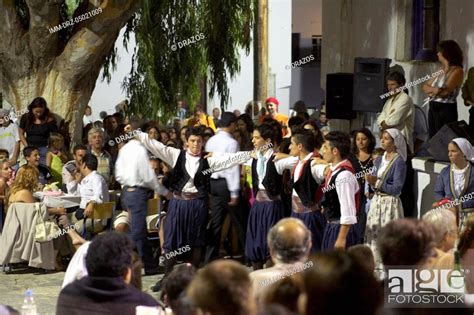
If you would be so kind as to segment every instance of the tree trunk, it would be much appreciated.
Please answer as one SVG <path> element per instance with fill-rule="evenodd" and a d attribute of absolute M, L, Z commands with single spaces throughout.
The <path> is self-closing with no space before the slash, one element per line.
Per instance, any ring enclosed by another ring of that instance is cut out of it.
<path fill-rule="evenodd" d="M 256 0 L 254 35 L 254 100 L 261 102 L 262 105 L 267 98 L 268 88 L 268 0 Z"/>
<path fill-rule="evenodd" d="M 59 10 L 61 0 L 27 0 L 30 18 L 28 29 L 24 29 L 16 12 L 14 0 L 0 0 L 0 89 L 3 97 L 18 112 L 23 111 L 35 97 L 41 96 L 45 98 L 51 111 L 69 123 L 69 129 L 74 144 L 80 140 L 82 129 L 82 117 L 94 89 L 101 68 L 107 56 L 111 53 L 120 30 L 138 8 L 138 0 L 91 0 L 81 13 L 76 11 L 76 15 L 90 12 L 100 7 L 102 12 L 74 25 L 73 34 L 66 43 L 58 37 L 59 32 L 50 32 L 50 29 L 60 24 Z"/>

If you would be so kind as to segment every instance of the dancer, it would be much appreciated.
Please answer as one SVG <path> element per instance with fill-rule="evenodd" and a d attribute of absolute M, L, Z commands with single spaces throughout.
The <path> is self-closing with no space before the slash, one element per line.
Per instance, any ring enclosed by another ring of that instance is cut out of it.
<path fill-rule="evenodd" d="M 348 135 L 339 131 L 331 131 L 324 137 L 325 141 L 321 149 L 321 151 L 324 161 L 318 160 L 312 161 L 314 169 L 313 174 L 320 180 L 325 179 L 322 189 L 324 192 L 324 200 L 321 204 L 327 221 L 324 232 L 322 244 L 322 250 L 341 249 L 345 249 L 358 243 L 357 222 L 357 207 L 359 204 L 359 186 L 356 178 L 354 169 L 348 159 L 350 152 L 350 139 Z M 318 164 L 331 163 L 328 165 L 318 165 Z"/>

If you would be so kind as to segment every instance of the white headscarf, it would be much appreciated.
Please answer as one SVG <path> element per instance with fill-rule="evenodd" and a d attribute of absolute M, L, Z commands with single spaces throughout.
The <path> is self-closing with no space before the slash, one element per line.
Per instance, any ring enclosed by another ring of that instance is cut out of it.
<path fill-rule="evenodd" d="M 395 148 L 396 146 L 396 151 L 402 158 L 405 162 L 407 159 L 407 145 L 404 137 L 400 132 L 399 130 L 394 128 L 384 130 L 390 134 L 390 135 L 394 140 Z"/>
<path fill-rule="evenodd" d="M 459 148 L 463 153 L 468 161 L 474 162 L 474 149 L 470 142 L 467 139 L 463 138 L 456 138 L 452 140 L 452 141 L 456 143 Z"/>

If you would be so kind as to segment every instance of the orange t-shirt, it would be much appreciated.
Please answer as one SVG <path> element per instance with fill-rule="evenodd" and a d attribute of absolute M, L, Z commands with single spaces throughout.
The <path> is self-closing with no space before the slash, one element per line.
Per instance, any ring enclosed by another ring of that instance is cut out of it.
<path fill-rule="evenodd" d="M 275 120 L 279 122 L 282 126 L 282 131 L 284 137 L 287 134 L 288 118 L 289 117 L 283 114 L 278 113 L 273 117 L 271 117 Z M 260 123 L 263 123 L 263 119 L 270 115 L 265 115 L 267 116 L 261 116 L 259 120 Z"/>

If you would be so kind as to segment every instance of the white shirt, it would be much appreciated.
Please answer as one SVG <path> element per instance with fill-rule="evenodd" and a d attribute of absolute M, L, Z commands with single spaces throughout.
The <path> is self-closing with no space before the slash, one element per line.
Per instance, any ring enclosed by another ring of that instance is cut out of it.
<path fill-rule="evenodd" d="M 14 123 L 12 122 L 11 121 L 7 127 L 0 126 L 0 148 L 7 150 L 9 154 L 9 159 L 13 158 L 12 157 L 15 146 L 20 140 L 18 126 Z"/>
<path fill-rule="evenodd" d="M 350 225 L 358 223 L 356 217 L 357 211 L 355 203 L 355 195 L 359 190 L 359 186 L 357 180 L 355 176 L 352 172 L 345 170 L 341 170 L 337 178 L 335 185 L 340 205 L 341 216 L 340 219 L 340 224 Z M 312 173 L 320 180 L 325 180 L 324 171 L 327 165 L 316 165 L 312 167 L 316 170 Z M 341 164 L 348 160 L 344 160 L 333 166 L 330 166 L 331 171 L 333 171 Z M 334 174 L 334 172 L 329 179 L 328 177 L 328 182 L 330 182 Z"/>
<path fill-rule="evenodd" d="M 182 151 L 183 150 L 167 146 L 158 141 L 149 138 L 148 134 L 140 131 L 138 134 L 140 140 L 147 150 L 169 165 L 174 168 Z M 190 193 L 197 193 L 198 191 L 194 184 L 194 178 L 199 166 L 199 164 L 201 157 L 195 157 L 186 152 L 186 159 L 185 168 L 190 177 L 188 181 L 183 188 L 181 192 Z M 215 170 L 215 171 L 224 169 L 233 165 L 225 162 L 229 159 L 225 156 L 220 157 L 211 157 L 207 158 L 209 168 Z"/>
<path fill-rule="evenodd" d="M 292 169 L 298 162 L 298 157 L 287 157 L 289 158 L 282 159 L 278 161 L 274 162 L 276 170 L 278 174 L 282 175 L 284 170 L 287 169 Z M 266 174 L 267 168 L 267 164 L 270 159 L 273 159 L 274 150 L 270 148 L 263 155 L 263 156 L 260 154 L 256 155 L 258 156 L 257 161 L 257 170 L 258 168 L 259 162 L 262 158 L 263 157 L 265 158 L 264 171 L 265 176 Z M 263 182 L 264 176 L 259 176 L 259 189 L 264 190 Z"/>
<path fill-rule="evenodd" d="M 109 193 L 107 184 L 104 178 L 95 171 L 92 171 L 90 174 L 83 178 L 81 182 L 77 186 L 75 191 L 71 191 L 71 193 L 81 197 L 80 208 L 85 209 L 90 201 L 94 201 L 97 203 L 103 203 L 109 201 Z"/>
<path fill-rule="evenodd" d="M 93 123 L 92 116 L 93 115 L 88 116 L 84 115 L 83 118 L 83 126 L 85 126 L 89 124 L 89 123 Z"/>
<path fill-rule="evenodd" d="M 381 124 L 384 120 L 387 125 L 397 129 L 401 132 L 404 137 L 411 152 L 413 152 L 413 135 L 415 110 L 412 99 L 405 92 L 400 92 L 400 93 L 389 98 L 385 103 L 381 113 L 377 119 L 377 123 L 381 128 Z"/>
<path fill-rule="evenodd" d="M 382 178 L 383 174 L 386 170 L 388 166 L 392 160 L 390 160 L 390 161 L 386 159 L 386 153 L 385 151 L 382 157 L 381 163 L 378 170 L 377 171 L 377 179 L 375 185 L 376 188 L 380 188 L 381 183 L 380 182 Z M 391 157 L 393 159 L 397 156 L 395 155 Z"/>
<path fill-rule="evenodd" d="M 117 160 L 115 164 L 115 179 L 123 186 L 137 186 L 152 189 L 160 195 L 166 195 L 168 192 L 164 186 L 160 184 L 150 164 L 147 151 L 143 145 L 138 140 L 131 140 L 120 149 Z"/>
<path fill-rule="evenodd" d="M 62 286 L 63 289 L 67 285 L 88 275 L 86 264 L 86 257 L 89 246 L 91 242 L 87 241 L 77 249 L 68 266 L 65 274 Z"/>
<path fill-rule="evenodd" d="M 236 153 L 239 149 L 238 142 L 232 138 L 231 134 L 225 131 L 219 129 L 216 135 L 213 136 L 207 141 L 205 149 L 208 152 Z M 231 197 L 238 197 L 238 193 L 240 188 L 240 169 L 238 164 L 227 169 L 217 172 L 213 172 L 211 176 L 214 179 L 225 178 L 227 183 L 228 189 L 230 191 Z"/>
<path fill-rule="evenodd" d="M 469 166 L 469 162 L 468 165 L 463 169 L 455 169 L 455 168 L 454 164 L 451 169 L 453 173 L 454 189 L 456 194 L 459 196 L 461 195 L 464 189 L 465 183 L 465 178 L 466 172 Z"/>

